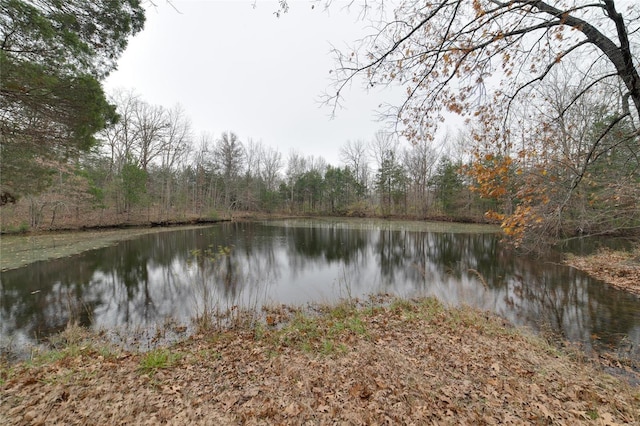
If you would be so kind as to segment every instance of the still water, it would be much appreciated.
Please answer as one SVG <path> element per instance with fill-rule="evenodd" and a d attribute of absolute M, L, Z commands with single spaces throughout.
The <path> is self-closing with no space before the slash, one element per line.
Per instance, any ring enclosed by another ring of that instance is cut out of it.
<path fill-rule="evenodd" d="M 636 360 L 640 360 L 640 301 L 637 297 L 612 289 L 576 270 L 558 263 L 557 259 L 535 259 L 515 255 L 500 243 L 492 228 L 459 225 L 372 221 L 288 220 L 256 223 L 223 223 L 215 226 L 150 234 L 66 258 L 39 262 L 0 274 L 0 347 L 29 344 L 61 330 L 71 321 L 97 329 L 153 327 L 170 319 L 186 323 L 206 309 L 226 309 L 236 305 L 259 309 L 260 305 L 321 303 L 381 293 L 403 296 L 434 296 L 449 306 L 464 304 L 495 312 L 514 324 L 552 332 L 564 338 L 580 344 L 588 351 L 606 349 Z"/>

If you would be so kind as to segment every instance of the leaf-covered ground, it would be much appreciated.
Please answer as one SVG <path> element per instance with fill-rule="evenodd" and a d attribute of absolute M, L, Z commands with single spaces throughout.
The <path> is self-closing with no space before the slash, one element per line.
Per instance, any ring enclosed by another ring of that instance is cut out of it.
<path fill-rule="evenodd" d="M 576 355 L 567 354 L 504 324 L 500 318 L 468 309 L 447 309 L 431 298 L 413 301 L 396 300 L 382 304 L 338 305 L 313 315 L 282 308 L 269 309 L 260 322 L 249 325 L 240 320 L 232 330 L 202 332 L 174 346 L 145 353 L 128 353 L 69 330 L 66 349 L 45 353 L 28 362 L 0 369 L 0 424 L 264 424 L 592 424 L 607 425 L 640 423 L 640 389 L 603 373 Z"/>
<path fill-rule="evenodd" d="M 640 248 L 633 251 L 616 251 L 604 249 L 594 254 L 586 256 L 579 256 L 571 255 L 567 257 L 566 263 L 571 266 L 584 271 L 592 276 L 605 282 L 610 285 L 640 296 Z"/>

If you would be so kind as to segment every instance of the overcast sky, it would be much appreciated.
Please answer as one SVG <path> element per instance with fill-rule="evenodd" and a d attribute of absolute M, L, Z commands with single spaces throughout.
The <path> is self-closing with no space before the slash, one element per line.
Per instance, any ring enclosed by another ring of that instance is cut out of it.
<path fill-rule="evenodd" d="M 360 9 L 345 10 L 340 2 L 335 1 L 329 13 L 318 8 L 312 9 L 309 1 L 290 1 L 291 10 L 277 19 L 273 12 L 278 9 L 276 1 L 255 1 L 171 0 L 179 12 L 173 9 L 163 0 L 155 0 L 157 7 L 148 9 L 145 29 L 131 40 L 115 71 L 107 80 L 105 86 L 109 93 L 117 88 L 132 89 L 148 102 L 169 108 L 178 103 L 183 106 L 191 120 L 196 138 L 204 131 L 211 132 L 217 139 L 223 131 L 234 131 L 244 143 L 250 138 L 277 149 L 286 157 L 292 149 L 306 155 L 323 156 L 330 164 L 339 165 L 339 149 L 348 140 L 364 139 L 368 141 L 383 124 L 377 121 L 375 111 L 382 101 L 391 102 L 400 94 L 389 90 L 367 93 L 359 86 L 353 86 L 336 118 L 330 119 L 331 108 L 321 105 L 320 98 L 330 87 L 330 71 L 334 65 L 330 46 L 345 47 L 372 30 L 356 18 Z"/>

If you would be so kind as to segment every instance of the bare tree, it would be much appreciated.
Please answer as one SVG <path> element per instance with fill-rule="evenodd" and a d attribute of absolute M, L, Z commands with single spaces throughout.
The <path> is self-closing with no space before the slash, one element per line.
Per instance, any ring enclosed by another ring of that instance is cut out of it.
<path fill-rule="evenodd" d="M 134 110 L 135 123 L 137 139 L 137 144 L 135 145 L 138 162 L 141 168 L 146 171 L 153 160 L 161 156 L 167 142 L 166 133 L 170 125 L 165 107 L 152 105 L 140 100 Z"/>
<path fill-rule="evenodd" d="M 324 174 L 328 164 L 325 158 L 320 156 L 314 156 L 313 155 L 306 157 L 307 171 L 318 171 L 321 175 Z"/>
<path fill-rule="evenodd" d="M 185 111 L 181 105 L 177 104 L 172 109 L 168 110 L 166 118 L 167 129 L 165 134 L 166 140 L 163 146 L 161 161 L 162 166 L 172 168 L 178 165 L 180 161 L 184 160 L 190 151 L 193 137 L 190 119 L 186 115 Z"/>
<path fill-rule="evenodd" d="M 392 133 L 382 130 L 380 130 L 375 133 L 373 140 L 370 142 L 369 147 L 370 156 L 374 159 L 377 168 L 381 168 L 383 164 L 390 152 L 396 154 L 398 149 L 399 143 L 396 135 Z"/>
<path fill-rule="evenodd" d="M 115 125 L 105 129 L 102 134 L 106 140 L 113 167 L 117 172 L 124 161 L 133 161 L 146 171 L 151 163 L 156 160 L 164 161 L 163 155 L 168 150 L 175 149 L 169 145 L 181 142 L 176 141 L 179 132 L 185 133 L 185 121 L 184 112 L 178 106 L 172 110 L 168 110 L 161 106 L 152 105 L 144 101 L 134 91 L 117 90 L 110 100 L 116 104 L 119 120 Z"/>
<path fill-rule="evenodd" d="M 211 159 L 212 151 L 215 144 L 213 135 L 207 132 L 200 133 L 197 149 L 195 149 L 193 159 L 191 160 L 193 172 L 193 182 L 191 198 L 192 198 L 194 208 L 201 216 L 205 207 L 209 207 L 215 198 L 216 194 L 215 186 L 216 182 L 213 171 L 213 163 Z"/>
<path fill-rule="evenodd" d="M 174 176 L 180 164 L 185 161 L 191 149 L 192 139 L 193 138 L 190 121 L 186 115 L 184 109 L 179 105 L 175 105 L 172 109 L 168 110 L 166 117 L 167 121 L 167 128 L 165 134 L 165 140 L 162 145 L 161 160 L 162 186 L 161 191 L 163 208 L 167 209 L 170 205 L 172 201 L 172 195 Z"/>
<path fill-rule="evenodd" d="M 364 76 L 367 87 L 396 83 L 405 87 L 407 97 L 403 103 L 391 109 L 405 135 L 412 141 L 429 134 L 424 129 L 435 127 L 442 118 L 442 111 L 447 110 L 469 117 L 487 114 L 486 107 L 497 103 L 506 105 L 506 115 L 513 101 L 521 96 L 529 96 L 531 89 L 545 82 L 550 72 L 563 61 L 571 61 L 580 65 L 581 76 L 586 83 L 585 91 L 574 95 L 574 101 L 588 91 L 617 80 L 622 83 L 624 106 L 618 119 L 637 118 L 640 111 L 640 78 L 637 61 L 640 32 L 640 8 L 637 3 L 603 0 L 586 3 L 576 0 L 553 4 L 545 1 L 519 0 L 509 1 L 487 0 L 443 0 L 426 3 L 420 0 L 404 0 L 397 5 L 391 19 L 383 16 L 376 32 L 350 51 L 337 51 L 336 90 L 328 97 L 335 102 L 339 101 L 342 91 L 357 76 Z M 616 2 L 627 5 L 623 13 L 617 9 Z"/>
<path fill-rule="evenodd" d="M 262 158 L 261 176 L 265 183 L 267 190 L 272 191 L 276 191 L 276 184 L 283 166 L 282 158 L 282 154 L 274 148 L 264 148 Z"/>
<path fill-rule="evenodd" d="M 369 146 L 371 157 L 375 159 L 376 167 L 375 184 L 383 214 L 391 214 L 393 209 L 401 205 L 405 208 L 407 204 L 406 191 L 406 176 L 404 168 L 400 163 L 399 142 L 397 135 L 393 133 L 380 130 L 375 135 Z"/>
<path fill-rule="evenodd" d="M 261 141 L 257 142 L 249 138 L 245 147 L 245 161 L 246 165 L 242 185 L 242 192 L 241 202 L 243 209 L 253 210 L 257 210 L 260 197 L 261 184 L 260 180 L 262 164 L 262 159 L 264 148 Z"/>
<path fill-rule="evenodd" d="M 369 173 L 367 149 L 367 145 L 365 141 L 360 139 L 354 141 L 348 140 L 340 149 L 340 159 L 352 172 L 360 184 L 365 188 L 368 186 Z"/>
<path fill-rule="evenodd" d="M 252 178 L 260 175 L 262 159 L 262 156 L 264 151 L 264 147 L 261 141 L 254 141 L 251 137 L 247 141 L 245 149 L 246 165 L 245 172 L 247 176 Z"/>
<path fill-rule="evenodd" d="M 410 198 L 417 214 L 427 215 L 429 206 L 429 184 L 434 168 L 440 157 L 437 151 L 431 147 L 431 143 L 423 140 L 416 143 L 404 151 L 403 162 L 411 183 L 412 191 L 412 195 Z"/>
<path fill-rule="evenodd" d="M 305 158 L 300 154 L 294 150 L 291 150 L 288 157 L 286 175 L 290 193 L 290 198 L 289 203 L 292 208 L 295 200 L 295 184 L 298 179 L 304 174 L 307 169 L 307 162 Z"/>
<path fill-rule="evenodd" d="M 223 177 L 224 187 L 224 204 L 226 208 L 231 208 L 235 203 L 237 195 L 238 185 L 238 178 L 242 172 L 242 168 L 245 167 L 246 152 L 237 135 L 232 132 L 227 132 L 222 134 L 216 145 L 215 152 L 215 161 Z"/>
<path fill-rule="evenodd" d="M 138 139 L 137 128 L 135 121 L 136 116 L 135 111 L 140 101 L 139 96 L 130 90 L 119 89 L 110 97 L 110 101 L 116 104 L 118 114 L 119 118 L 116 124 L 105 129 L 100 135 L 106 140 L 111 162 L 111 171 L 116 174 L 119 173 L 121 167 L 128 158 L 133 156 L 135 151 L 135 145 Z"/>

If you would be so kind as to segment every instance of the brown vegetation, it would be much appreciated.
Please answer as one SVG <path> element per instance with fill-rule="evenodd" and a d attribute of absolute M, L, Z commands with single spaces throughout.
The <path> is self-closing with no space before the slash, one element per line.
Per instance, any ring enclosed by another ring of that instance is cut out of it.
<path fill-rule="evenodd" d="M 131 227 L 152 226 L 166 226 L 182 224 L 192 224 L 214 222 L 230 218 L 226 215 L 202 215 L 184 212 L 168 213 L 160 212 L 157 208 L 137 209 L 131 212 L 118 213 L 115 209 L 107 208 L 101 209 L 84 206 L 69 208 L 60 208 L 56 210 L 56 206 L 45 203 L 39 213 L 39 221 L 37 226 L 31 226 L 27 220 L 32 214 L 29 204 L 21 200 L 13 205 L 3 207 L 0 232 L 5 233 L 51 231 Z"/>
<path fill-rule="evenodd" d="M 267 311 L 267 321 L 223 331 L 204 331 L 170 348 L 141 353 L 127 352 L 78 337 L 69 338 L 65 350 L 45 353 L 29 362 L 0 369 L 0 424 L 163 424 L 400 424 L 637 424 L 640 420 L 640 393 L 637 388 L 598 371 L 595 367 L 509 327 L 496 317 L 467 309 L 446 309 L 433 298 L 415 301 L 396 300 L 382 305 L 374 300 L 356 309 L 351 305 L 339 305 L 312 316 L 277 308 Z"/>
<path fill-rule="evenodd" d="M 594 254 L 586 256 L 582 256 L 568 255 L 566 263 L 571 266 L 584 271 L 590 275 L 614 287 L 640 296 L 640 250 L 636 249 L 634 252 L 622 251 L 616 251 L 605 249 Z"/>

